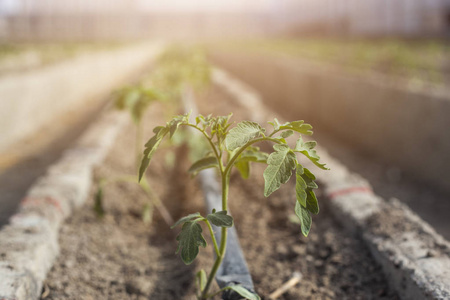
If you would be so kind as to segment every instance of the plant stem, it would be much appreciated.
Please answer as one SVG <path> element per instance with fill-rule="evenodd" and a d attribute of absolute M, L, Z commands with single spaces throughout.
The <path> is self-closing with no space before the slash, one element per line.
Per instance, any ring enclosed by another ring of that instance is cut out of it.
<path fill-rule="evenodd" d="M 218 151 L 216 147 L 212 141 L 211 137 L 203 130 L 195 125 L 191 124 L 185 124 L 185 126 L 188 126 L 196 129 L 202 133 L 207 140 L 216 157 L 219 162 L 219 166 L 220 172 L 223 172 L 223 164 L 221 161 L 221 155 Z"/>
<path fill-rule="evenodd" d="M 139 169 L 141 158 L 142 137 L 143 133 L 143 126 L 142 121 L 141 121 L 136 124 L 136 132 L 135 151 L 135 164 L 137 169 Z"/>
<path fill-rule="evenodd" d="M 217 243 L 212 226 L 208 219 L 205 218 L 204 221 L 207 225 L 210 232 L 211 237 L 214 247 L 216 255 L 219 256 L 220 254 L 219 248 L 217 244 Z"/>
<path fill-rule="evenodd" d="M 201 299 L 208 299 L 208 292 L 218 270 L 222 262 L 225 255 L 226 250 L 227 238 L 227 228 L 222 226 L 221 239 L 219 253 L 217 256 L 208 278 L 205 288 L 202 292 Z M 227 210 L 228 191 L 229 183 L 230 176 L 228 171 L 227 173 L 223 172 L 225 173 L 221 173 L 222 177 L 222 210 Z"/>

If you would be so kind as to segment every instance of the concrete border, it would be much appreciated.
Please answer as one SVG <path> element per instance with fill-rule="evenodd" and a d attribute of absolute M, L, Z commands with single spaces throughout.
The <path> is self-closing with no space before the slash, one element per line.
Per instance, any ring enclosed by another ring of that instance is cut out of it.
<path fill-rule="evenodd" d="M 60 62 L 27 71 L 6 75 L 0 78 L 0 146 L 0 151 L 7 151 L 13 144 L 34 134 L 42 127 L 54 123 L 58 116 L 69 113 L 86 106 L 91 107 L 99 102 L 115 88 L 148 67 L 162 47 L 163 43 L 145 43 L 129 45 L 113 49 L 83 54 Z"/>
<path fill-rule="evenodd" d="M 65 151 L 61 159 L 49 168 L 46 174 L 39 179 L 30 189 L 20 205 L 18 213 L 11 217 L 10 222 L 0 232 L 0 300 L 6 300 L 39 299 L 43 283 L 59 252 L 58 236 L 61 225 L 66 217 L 70 215 L 74 209 L 81 206 L 88 197 L 92 181 L 93 168 L 103 161 L 113 143 L 118 132 L 125 124 L 128 119 L 126 114 L 113 111 L 102 112 L 101 117 L 80 138 L 74 147 Z"/>
<path fill-rule="evenodd" d="M 391 286 L 397 291 L 401 298 L 410 300 L 429 299 L 439 300 L 450 299 L 450 243 L 434 231 L 431 227 L 408 208 L 395 199 L 386 201 L 373 193 L 369 183 L 362 177 L 349 171 L 346 167 L 326 153 L 325 149 L 317 147 L 322 159 L 333 171 L 316 171 L 317 178 L 325 189 L 326 198 L 332 208 L 331 210 L 339 221 L 352 232 L 363 239 L 370 250 L 374 258 L 382 267 Z M 272 117 L 256 92 L 237 79 L 233 78 L 224 71 L 216 68 L 213 72 L 213 82 L 224 89 L 243 106 L 251 108 L 253 120 L 260 122 Z"/>
<path fill-rule="evenodd" d="M 450 127 L 450 96 L 448 88 L 425 89 L 403 84 L 387 76 L 380 75 L 373 78 L 365 74 L 359 75 L 341 70 L 335 65 L 318 64 L 287 56 L 252 53 L 227 52 L 223 50 L 212 50 L 210 56 L 215 63 L 231 72 L 261 92 L 265 103 L 275 111 L 279 110 L 284 112 L 289 119 L 297 119 L 299 115 L 320 130 L 336 136 L 357 148 L 392 165 L 397 166 L 423 181 L 442 190 L 450 191 L 450 172 L 450 136 L 445 129 Z M 389 146 L 395 144 L 395 151 Z"/>

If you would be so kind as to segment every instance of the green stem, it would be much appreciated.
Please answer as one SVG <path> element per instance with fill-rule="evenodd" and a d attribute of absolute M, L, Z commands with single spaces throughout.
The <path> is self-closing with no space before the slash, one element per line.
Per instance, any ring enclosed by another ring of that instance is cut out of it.
<path fill-rule="evenodd" d="M 219 168 L 221 173 L 223 173 L 223 164 L 221 158 L 221 156 L 218 151 L 216 147 L 207 133 L 203 130 L 195 125 L 191 124 L 182 124 L 193 128 L 194 128 L 201 132 L 205 137 L 209 143 L 216 157 L 219 162 Z"/>
<path fill-rule="evenodd" d="M 141 149 L 142 145 L 143 127 L 142 122 L 138 122 L 136 125 L 136 132 L 135 151 L 135 164 L 137 169 L 139 169 L 142 154 Z"/>
<path fill-rule="evenodd" d="M 227 238 L 227 228 L 222 226 L 221 239 L 219 253 L 217 256 L 208 278 L 205 288 L 202 292 L 201 299 L 207 299 L 208 293 L 209 290 L 217 272 L 222 262 L 225 255 L 226 250 Z M 222 210 L 227 210 L 228 191 L 229 183 L 229 178 L 230 180 L 229 174 L 225 173 L 221 173 L 222 177 Z"/>
<path fill-rule="evenodd" d="M 205 218 L 203 221 L 206 223 L 210 232 L 211 237 L 214 247 L 216 255 L 219 256 L 220 254 L 219 248 L 215 237 L 213 229 L 209 221 Z"/>

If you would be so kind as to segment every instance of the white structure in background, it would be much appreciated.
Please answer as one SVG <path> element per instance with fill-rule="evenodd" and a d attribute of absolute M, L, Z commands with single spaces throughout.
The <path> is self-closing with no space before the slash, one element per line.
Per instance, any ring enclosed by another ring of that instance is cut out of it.
<path fill-rule="evenodd" d="M 304 31 L 348 34 L 353 35 L 377 35 L 381 36 L 388 35 L 414 36 L 427 35 L 450 35 L 450 0 L 272 0 L 275 9 L 273 16 L 280 29 L 300 32 Z"/>
<path fill-rule="evenodd" d="M 258 36 L 282 32 L 299 33 L 318 33 L 367 36 L 450 36 L 450 0 L 158 0 L 0 0 L 0 38 L 7 39 L 108 39 L 154 37 L 161 38 L 174 37 L 182 38 L 197 37 Z"/>

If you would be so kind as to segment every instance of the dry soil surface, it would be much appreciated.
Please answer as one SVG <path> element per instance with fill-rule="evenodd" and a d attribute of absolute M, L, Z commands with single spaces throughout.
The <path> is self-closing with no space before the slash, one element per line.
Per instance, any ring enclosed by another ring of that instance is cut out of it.
<path fill-rule="evenodd" d="M 60 238 L 61 254 L 45 282 L 42 299 L 194 299 L 195 284 L 194 279 L 195 272 L 201 267 L 208 271 L 213 259 L 211 244 L 205 249 L 201 249 L 198 260 L 186 267 L 175 253 L 176 245 L 175 238 L 179 229 L 170 230 L 155 210 L 152 224 L 144 224 L 140 218 L 143 205 L 149 201 L 137 184 L 128 183 L 109 184 L 105 190 L 105 218 L 98 219 L 92 209 L 95 186 L 87 204 L 73 215 L 62 228 Z M 301 282 L 278 299 L 398 299 L 397 295 L 389 288 L 380 267 L 374 262 L 364 243 L 342 229 L 329 212 L 325 201 L 321 202 L 319 189 L 320 214 L 315 217 L 309 238 L 302 237 L 299 224 L 290 221 L 294 211 L 294 186 L 291 181 L 267 199 L 263 195 L 263 166 L 254 165 L 250 179 L 243 181 L 237 173 L 231 177 L 230 210 L 234 217 L 240 239 L 257 291 L 263 299 L 289 279 L 293 272 L 299 271 L 304 275 Z M 158 151 L 154 157 L 147 175 L 154 190 L 175 218 L 198 211 L 203 213 L 203 198 L 195 179 L 191 179 L 185 172 L 189 166 L 185 147 L 165 147 L 166 151 Z M 130 124 L 119 136 L 105 163 L 97 170 L 96 179 L 114 177 L 124 173 L 134 174 L 133 128 Z M 246 112 L 219 89 L 214 89 L 198 97 L 198 104 L 203 115 L 211 113 L 225 115 L 233 110 L 235 121 L 246 117 Z M 146 123 L 146 137 L 151 137 L 151 128 L 164 122 L 163 118 L 166 108 L 158 103 L 151 107 Z"/>

